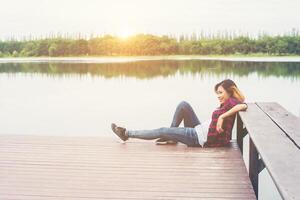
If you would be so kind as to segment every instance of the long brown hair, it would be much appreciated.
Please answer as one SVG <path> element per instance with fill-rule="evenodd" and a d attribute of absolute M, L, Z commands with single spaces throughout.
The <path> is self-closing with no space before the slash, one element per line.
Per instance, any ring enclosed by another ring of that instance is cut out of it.
<path fill-rule="evenodd" d="M 242 93 L 238 88 L 236 84 L 230 79 L 226 79 L 222 81 L 221 82 L 216 84 L 215 87 L 215 92 L 217 92 L 218 87 L 221 86 L 222 86 L 227 93 L 232 97 L 233 97 L 242 102 L 244 102 L 245 98 L 245 97 Z"/>

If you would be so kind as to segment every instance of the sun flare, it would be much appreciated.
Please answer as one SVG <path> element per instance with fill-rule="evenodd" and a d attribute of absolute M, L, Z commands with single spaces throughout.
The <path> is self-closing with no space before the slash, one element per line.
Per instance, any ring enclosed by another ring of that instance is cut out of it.
<path fill-rule="evenodd" d="M 120 30 L 118 34 L 120 38 L 121 37 L 123 39 L 127 39 L 128 37 L 133 36 L 135 32 L 131 29 L 129 28 L 122 28 L 124 29 Z"/>

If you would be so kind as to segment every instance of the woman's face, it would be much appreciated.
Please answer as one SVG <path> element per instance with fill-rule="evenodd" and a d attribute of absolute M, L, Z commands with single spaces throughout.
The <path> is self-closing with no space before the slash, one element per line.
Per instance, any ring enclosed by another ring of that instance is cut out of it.
<path fill-rule="evenodd" d="M 230 96 L 226 90 L 221 86 L 219 86 L 216 93 L 217 93 L 217 97 L 220 103 L 221 104 L 225 102 Z"/>

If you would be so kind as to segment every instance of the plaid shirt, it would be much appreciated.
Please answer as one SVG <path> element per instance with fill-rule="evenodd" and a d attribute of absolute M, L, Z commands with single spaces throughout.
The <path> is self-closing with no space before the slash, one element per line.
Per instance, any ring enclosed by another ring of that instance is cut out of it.
<path fill-rule="evenodd" d="M 224 131 L 220 133 L 216 131 L 216 127 L 219 116 L 226 112 L 236 105 L 238 104 L 245 103 L 238 100 L 235 98 L 231 97 L 228 99 L 215 110 L 212 114 L 212 119 L 209 128 L 207 137 L 207 141 L 204 145 L 204 147 L 218 147 L 225 146 L 229 144 L 232 136 L 232 130 L 234 123 L 236 115 L 236 114 L 229 116 L 224 119 L 222 127 Z"/>

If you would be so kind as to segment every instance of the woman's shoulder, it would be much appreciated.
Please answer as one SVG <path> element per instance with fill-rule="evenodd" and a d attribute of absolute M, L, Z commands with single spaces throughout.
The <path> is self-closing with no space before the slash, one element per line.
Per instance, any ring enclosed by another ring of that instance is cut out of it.
<path fill-rule="evenodd" d="M 237 103 L 242 103 L 242 101 L 234 97 L 229 97 L 227 100 L 227 101 Z"/>
<path fill-rule="evenodd" d="M 232 107 L 238 104 L 240 104 L 244 102 L 234 97 L 229 97 L 222 105 L 221 103 L 221 107 Z"/>

